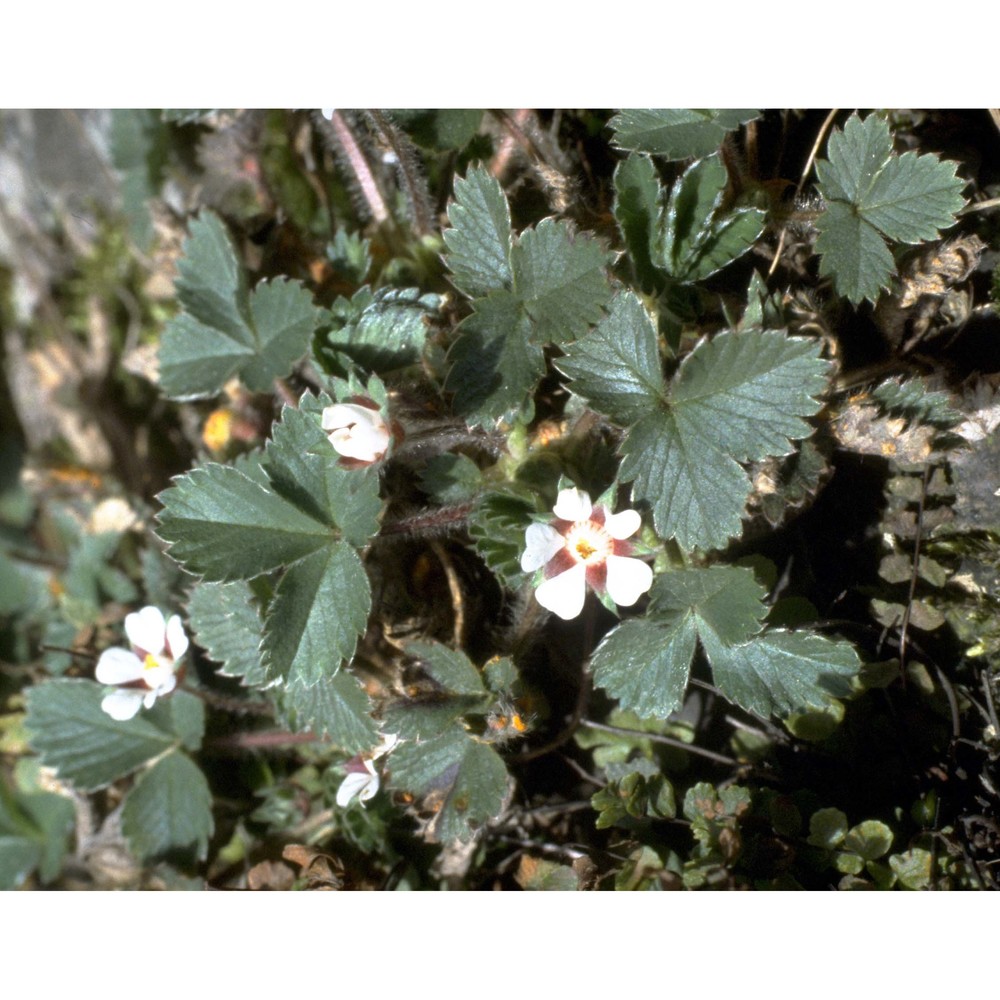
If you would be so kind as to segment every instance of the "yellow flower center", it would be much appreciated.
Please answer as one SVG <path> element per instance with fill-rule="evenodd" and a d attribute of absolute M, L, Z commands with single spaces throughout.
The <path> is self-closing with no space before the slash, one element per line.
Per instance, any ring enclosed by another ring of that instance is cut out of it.
<path fill-rule="evenodd" d="M 143 668 L 148 671 L 159 668 L 160 664 L 156 657 L 151 654 L 147 653 L 143 662 Z"/>
<path fill-rule="evenodd" d="M 567 547 L 574 558 L 579 562 L 589 565 L 598 565 L 606 560 L 607 556 L 612 552 L 613 540 L 603 526 L 593 521 L 589 520 L 574 523 L 567 536 Z"/>

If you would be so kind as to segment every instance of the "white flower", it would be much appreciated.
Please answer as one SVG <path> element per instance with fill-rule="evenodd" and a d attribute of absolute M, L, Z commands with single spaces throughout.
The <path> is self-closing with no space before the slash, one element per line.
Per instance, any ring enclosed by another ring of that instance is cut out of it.
<path fill-rule="evenodd" d="M 532 572 L 544 568 L 544 581 L 536 588 L 535 597 L 541 605 L 567 621 L 576 617 L 582 612 L 588 584 L 598 595 L 606 592 L 617 606 L 631 606 L 651 587 L 653 576 L 651 568 L 642 560 L 630 557 L 634 546 L 626 540 L 636 533 L 642 524 L 639 512 L 629 509 L 613 515 L 602 506 L 593 506 L 587 492 L 573 488 L 560 491 L 553 512 L 557 519 L 549 524 L 532 524 L 526 530 L 525 549 L 520 562 L 523 571 Z"/>
<path fill-rule="evenodd" d="M 341 809 L 347 806 L 357 796 L 362 805 L 375 796 L 380 786 L 380 777 L 374 766 L 373 761 L 391 752 L 399 741 L 396 734 L 387 734 L 382 737 L 378 746 L 373 750 L 365 754 L 359 754 L 349 760 L 344 767 L 347 773 L 337 792 L 336 803 Z"/>
<path fill-rule="evenodd" d="M 102 653 L 97 664 L 95 675 L 98 682 L 118 687 L 102 699 L 102 709 L 114 719 L 123 721 L 133 718 L 143 706 L 150 709 L 158 697 L 172 692 L 177 684 L 177 663 L 190 645 L 179 616 L 173 615 L 167 622 L 159 608 L 148 606 L 126 616 L 124 626 L 133 650 L 116 647 L 109 648 Z"/>
<path fill-rule="evenodd" d="M 324 408 L 322 415 L 322 427 L 327 432 L 333 448 L 345 459 L 361 464 L 371 464 L 383 458 L 387 452 L 392 435 L 389 427 L 374 403 L 367 405 L 360 403 L 340 403 Z"/>

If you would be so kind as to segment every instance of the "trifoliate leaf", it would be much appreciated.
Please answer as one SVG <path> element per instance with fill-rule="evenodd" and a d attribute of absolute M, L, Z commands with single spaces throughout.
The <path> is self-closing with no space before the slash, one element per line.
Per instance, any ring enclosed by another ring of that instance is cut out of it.
<path fill-rule="evenodd" d="M 831 640 L 809 632 L 771 630 L 741 645 L 728 645 L 714 641 L 712 636 L 702 636 L 716 684 L 726 696 L 744 708 L 760 715 L 785 714 L 805 708 L 825 706 L 832 698 L 846 696 L 851 689 L 847 681 L 859 671 L 860 663 L 856 651 L 848 642 Z"/>
<path fill-rule="evenodd" d="M 633 292 L 625 292 L 615 297 L 606 316 L 590 334 L 566 348 L 566 357 L 556 360 L 556 366 L 574 380 L 572 390 L 587 399 L 594 407 L 625 426 L 639 419 L 653 407 L 665 400 L 666 391 L 657 344 L 656 332 L 648 313 Z"/>
<path fill-rule="evenodd" d="M 725 332 L 698 345 L 682 364 L 672 382 L 669 407 L 652 409 L 631 429 L 624 443 L 620 479 L 633 482 L 633 497 L 650 502 L 656 531 L 664 538 L 675 537 L 684 549 L 719 547 L 737 533 L 750 488 L 748 476 L 737 463 L 790 453 L 790 440 L 807 436 L 811 430 L 802 418 L 820 408 L 815 398 L 824 388 L 827 364 L 818 357 L 818 343 L 769 331 L 750 331 L 743 333 Z"/>
<path fill-rule="evenodd" d="M 339 299 L 329 312 L 331 330 L 321 338 L 319 352 L 328 371 L 340 375 L 346 374 L 338 356 L 343 355 L 368 372 L 385 372 L 412 364 L 420 359 L 426 339 L 429 321 L 435 317 L 440 304 L 440 295 L 422 294 L 416 289 L 378 289 L 374 293 L 366 287 L 359 290 L 350 301 Z"/>
<path fill-rule="evenodd" d="M 26 724 L 30 742 L 45 765 L 55 768 L 61 777 L 84 791 L 92 791 L 106 786 L 179 742 L 178 734 L 151 722 L 151 716 L 161 721 L 164 715 L 145 712 L 126 722 L 113 721 L 100 707 L 106 688 L 90 681 L 75 679 L 57 679 L 29 688 Z"/>
<path fill-rule="evenodd" d="M 618 148 L 655 154 L 670 160 L 704 157 L 717 151 L 727 132 L 758 117 L 759 112 L 755 110 L 727 109 L 627 109 L 619 112 L 609 123 L 615 134 L 613 141 Z"/>
<path fill-rule="evenodd" d="M 584 334 L 589 326 L 601 318 L 610 290 L 604 269 L 608 256 L 596 240 L 575 232 L 564 222 L 544 218 L 537 226 L 522 233 L 510 255 L 513 272 L 513 288 L 532 320 L 532 337 L 536 343 L 564 344 Z"/>
<path fill-rule="evenodd" d="M 345 669 L 333 676 L 308 685 L 301 677 L 292 677 L 281 693 L 280 700 L 283 722 L 294 731 L 310 730 L 319 736 L 326 736 L 335 744 L 351 754 L 371 748 L 377 741 L 377 726 L 371 716 L 372 707 L 371 702 L 358 680 Z"/>
<path fill-rule="evenodd" d="M 232 467 L 209 463 L 175 479 L 174 485 L 158 496 L 164 508 L 159 516 L 158 535 L 171 545 L 170 554 L 192 572 L 214 581 L 248 579 L 283 566 L 329 545 L 337 537 L 331 528 L 302 511 L 292 503 Z"/>
<path fill-rule="evenodd" d="M 536 385 L 545 372 L 545 360 L 542 348 L 532 341 L 532 324 L 519 299 L 512 292 L 498 291 L 475 302 L 475 312 L 460 324 L 458 338 L 447 357 L 451 365 L 444 388 L 455 393 L 454 408 L 457 413 L 476 423 L 489 423 L 515 413 L 530 400 Z"/>
<path fill-rule="evenodd" d="M 828 144 L 828 160 L 817 160 L 816 168 L 822 194 L 828 205 L 815 224 L 821 232 L 815 248 L 822 255 L 820 273 L 833 276 L 838 291 L 854 303 L 877 297 L 879 290 L 886 287 L 896 267 L 884 240 L 912 243 L 938 238 L 939 230 L 954 225 L 956 213 L 966 204 L 961 192 L 963 181 L 955 175 L 956 164 L 940 161 L 936 155 L 894 154 L 888 123 L 873 113 L 863 120 L 853 114 L 841 131 L 833 133 Z"/>
<path fill-rule="evenodd" d="M 160 381 L 165 392 L 173 398 L 188 399 L 214 395 L 237 373 L 252 391 L 269 391 L 275 378 L 287 375 L 295 361 L 305 353 L 319 315 L 309 294 L 299 283 L 282 279 L 262 283 L 248 295 L 247 280 L 225 227 L 218 217 L 207 211 L 192 223 L 178 268 L 177 293 L 183 312 L 167 323 L 160 351 Z"/>
<path fill-rule="evenodd" d="M 680 282 L 702 281 L 724 267 L 748 250 L 763 231 L 766 213 L 756 208 L 743 206 L 722 211 L 721 207 L 728 182 L 727 172 L 718 158 L 713 156 L 696 163 L 686 170 L 671 191 L 659 240 L 654 249 L 654 261 Z"/>
<path fill-rule="evenodd" d="M 485 296 L 492 291 L 511 288 L 513 277 L 510 261 L 512 236 L 508 203 L 498 181 L 484 168 L 469 169 L 465 178 L 455 178 L 455 199 L 447 210 L 452 228 L 444 231 L 443 238 L 448 250 L 445 261 L 452 272 L 452 282 L 470 298 Z"/>
<path fill-rule="evenodd" d="M 214 829 L 211 793 L 203 773 L 185 754 L 175 752 L 166 755 L 140 777 L 125 799 L 122 812 L 122 829 L 132 851 L 141 861 L 174 850 L 194 849 L 197 859 L 204 859 L 207 853 L 208 841 Z"/>
<path fill-rule="evenodd" d="M 634 267 L 636 276 L 643 288 L 649 290 L 656 286 L 657 278 L 652 256 L 659 232 L 663 193 L 655 167 L 649 157 L 638 154 L 632 154 L 616 167 L 614 175 L 615 198 L 613 210 Z"/>
<path fill-rule="evenodd" d="M 268 612 L 262 649 L 269 678 L 310 686 L 330 677 L 340 669 L 341 662 L 353 656 L 358 637 L 365 627 L 371 604 L 370 586 L 363 566 L 354 548 L 345 542 L 328 545 L 288 567 L 279 584 Z"/>
<path fill-rule="evenodd" d="M 268 683 L 260 651 L 263 628 L 260 614 L 252 599 L 252 591 L 245 581 L 234 581 L 226 584 L 201 582 L 192 589 L 188 605 L 189 621 L 196 640 L 212 660 L 220 664 L 219 673 L 224 676 L 241 678 L 245 686 L 258 687 Z"/>
<path fill-rule="evenodd" d="M 426 806 L 435 809 L 436 814 L 428 830 L 438 841 L 467 840 L 478 826 L 499 814 L 506 796 L 508 777 L 504 762 L 491 747 L 472 738 L 459 727 L 453 728 L 431 740 L 402 743 L 391 756 L 390 786 L 424 797 Z"/>

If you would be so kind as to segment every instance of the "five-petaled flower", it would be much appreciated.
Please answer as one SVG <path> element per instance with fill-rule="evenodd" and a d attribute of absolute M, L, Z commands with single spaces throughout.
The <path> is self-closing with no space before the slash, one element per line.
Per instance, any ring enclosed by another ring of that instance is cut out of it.
<path fill-rule="evenodd" d="M 523 571 L 532 572 L 544 568 L 544 580 L 534 592 L 539 604 L 566 620 L 577 617 L 583 609 L 588 584 L 599 595 L 607 594 L 619 606 L 631 606 L 651 587 L 653 576 L 651 568 L 642 560 L 632 557 L 633 544 L 627 540 L 640 529 L 641 518 L 638 512 L 630 509 L 612 515 L 603 505 L 593 505 L 588 493 L 572 487 L 560 491 L 553 512 L 557 518 L 549 524 L 532 523 L 526 530 L 525 549 L 520 562 Z"/>
<path fill-rule="evenodd" d="M 101 653 L 94 675 L 99 683 L 116 686 L 116 690 L 106 695 L 102 701 L 101 708 L 115 720 L 124 721 L 133 718 L 143 706 L 150 709 L 158 697 L 173 692 L 178 680 L 178 661 L 188 649 L 189 642 L 178 615 L 173 615 L 167 621 L 158 607 L 148 606 L 125 617 L 124 628 L 133 650 L 116 647 L 110 648 Z"/>
<path fill-rule="evenodd" d="M 322 428 L 326 431 L 333 448 L 342 456 L 341 463 L 349 467 L 359 467 L 372 464 L 385 456 L 392 438 L 392 431 L 374 402 L 357 396 L 354 402 L 340 403 L 324 408 L 322 415 Z"/>
<path fill-rule="evenodd" d="M 375 749 L 367 753 L 359 754 L 347 761 L 345 768 L 347 773 L 337 792 L 336 803 L 339 807 L 346 807 L 357 796 L 362 806 L 378 792 L 380 785 L 380 777 L 374 766 L 373 761 L 391 752 L 399 742 L 397 734 L 388 734 L 383 736 Z"/>

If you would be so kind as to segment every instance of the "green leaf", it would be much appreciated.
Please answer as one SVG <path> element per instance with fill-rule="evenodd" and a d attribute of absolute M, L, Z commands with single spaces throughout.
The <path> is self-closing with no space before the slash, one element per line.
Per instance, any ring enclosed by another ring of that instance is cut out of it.
<path fill-rule="evenodd" d="M 74 826 L 75 810 L 72 801 L 64 796 L 42 791 L 26 793 L 20 790 L 9 790 L 4 781 L 0 779 L 0 890 L 16 889 L 36 867 L 42 882 L 47 884 L 59 875 L 67 849 L 69 836 Z"/>
<path fill-rule="evenodd" d="M 262 662 L 260 646 L 262 640 L 263 626 L 250 586 L 242 580 L 228 583 L 199 583 L 192 590 L 188 605 L 189 621 L 197 643 L 205 650 L 210 658 L 221 665 L 218 672 L 223 676 L 240 677 L 245 686 L 258 687 L 267 684 L 267 675 Z"/>
<path fill-rule="evenodd" d="M 488 171 L 482 168 L 469 169 L 465 178 L 455 178 L 455 199 L 449 207 L 448 214 L 452 228 L 444 231 L 443 238 L 447 249 L 446 262 L 452 273 L 453 284 L 471 298 L 485 296 L 492 291 L 511 288 L 513 278 L 510 260 L 512 240 L 509 207 L 499 183 Z"/>
<path fill-rule="evenodd" d="M 638 154 L 630 154 L 627 159 L 617 165 L 614 175 L 615 198 L 613 210 L 634 267 L 636 276 L 643 288 L 650 290 L 657 285 L 657 276 L 652 257 L 659 232 L 663 193 L 655 167 L 649 157 Z"/>
<path fill-rule="evenodd" d="M 419 659 L 423 670 L 448 692 L 465 695 L 482 695 L 486 693 L 479 671 L 467 656 L 459 650 L 453 650 L 439 643 L 425 642 L 413 642 L 406 645 L 406 655 Z"/>
<path fill-rule="evenodd" d="M 515 879 L 524 891 L 579 891 L 581 881 L 572 867 L 541 859 L 537 859 L 528 855 L 522 855 Z"/>
<path fill-rule="evenodd" d="M 848 828 L 847 816 L 840 809 L 830 808 L 824 808 L 813 813 L 810 819 L 810 832 L 807 842 L 814 846 L 832 850 L 836 848 L 842 843 Z"/>
<path fill-rule="evenodd" d="M 610 294 L 610 289 L 605 272 L 606 252 L 596 240 L 575 232 L 564 222 L 544 218 L 537 226 L 522 233 L 510 256 L 513 272 L 513 288 L 533 322 L 531 336 L 535 342 L 564 344 L 584 334 L 591 325 L 600 319 Z"/>
<path fill-rule="evenodd" d="M 556 360 L 556 366 L 573 380 L 573 391 L 582 396 L 593 406 L 624 426 L 638 420 L 665 399 L 666 392 L 657 345 L 656 332 L 648 313 L 636 295 L 631 291 L 618 294 L 610 305 L 608 314 L 590 334 L 566 348 L 566 357 Z"/>
<path fill-rule="evenodd" d="M 214 829 L 211 793 L 203 773 L 186 755 L 175 752 L 167 755 L 141 776 L 126 797 L 122 812 L 122 829 L 132 851 L 141 861 L 162 855 L 172 850 L 194 849 L 199 859 L 204 859 L 207 853 L 208 841 Z"/>
<path fill-rule="evenodd" d="M 379 496 L 378 470 L 371 466 L 364 469 L 344 469 L 338 463 L 338 457 L 321 425 L 322 408 L 333 403 L 328 396 L 316 397 L 307 392 L 301 399 L 299 408 L 283 407 L 280 421 L 273 426 L 271 440 L 267 443 L 262 464 L 274 491 L 311 518 L 323 524 L 338 527 L 348 541 L 357 546 L 364 545 L 377 533 L 382 506 Z"/>
<path fill-rule="evenodd" d="M 269 679 L 282 679 L 309 687 L 333 676 L 340 668 L 341 662 L 352 657 L 359 636 L 365 629 L 371 604 L 370 586 L 362 563 L 354 548 L 345 543 L 336 543 L 314 553 L 290 566 L 279 583 L 268 612 L 262 650 Z"/>
<path fill-rule="evenodd" d="M 817 224 L 821 229 L 815 245 L 816 252 L 820 254 L 820 274 L 834 279 L 837 290 L 855 304 L 865 299 L 875 301 L 882 289 L 889 287 L 891 277 L 895 272 L 895 262 L 883 239 L 876 229 L 865 221 L 851 205 L 831 201 Z"/>
<path fill-rule="evenodd" d="M 440 295 L 420 293 L 419 289 L 378 289 L 374 293 L 366 287 L 359 290 L 350 301 L 339 299 L 330 312 L 332 330 L 321 339 L 324 357 L 333 354 L 333 362 L 327 369 L 338 374 L 345 374 L 345 366 L 337 360 L 337 355 L 344 355 L 367 372 L 382 372 L 397 369 L 419 361 L 425 344 L 429 322 L 436 317 L 441 301 Z"/>
<path fill-rule="evenodd" d="M 173 734 L 179 739 L 182 746 L 191 751 L 197 751 L 201 746 L 205 729 L 205 709 L 203 701 L 195 695 L 179 689 L 168 697 L 160 698 L 152 709 L 146 710 L 144 714 L 147 719 L 162 730 Z"/>
<path fill-rule="evenodd" d="M 284 721 L 294 731 L 310 730 L 319 736 L 327 735 L 332 742 L 352 754 L 372 747 L 377 741 L 378 729 L 371 716 L 372 708 L 371 702 L 358 680 L 345 669 L 310 685 L 298 677 L 292 677 L 281 693 L 280 701 Z"/>
<path fill-rule="evenodd" d="M 327 258 L 332 268 L 343 278 L 356 285 L 360 285 L 367 277 L 370 271 L 372 262 L 370 250 L 370 241 L 357 233 L 350 233 L 341 227 L 334 235 L 333 239 L 326 247 Z M 338 302 L 346 301 L 341 298 Z"/>
<path fill-rule="evenodd" d="M 420 480 L 420 488 L 440 504 L 451 504 L 460 503 L 476 495 L 481 487 L 482 475 L 477 464 L 463 454 L 446 453 L 432 457 L 426 464 Z"/>
<path fill-rule="evenodd" d="M 630 430 L 622 448 L 624 458 L 620 471 L 621 480 L 633 482 L 633 498 L 649 500 L 657 533 L 664 538 L 675 537 L 683 548 L 719 548 L 738 532 L 751 483 L 739 463 L 790 453 L 790 439 L 803 438 L 812 431 L 802 418 L 820 408 L 815 398 L 824 388 L 827 363 L 818 357 L 819 343 L 770 331 L 727 332 L 700 343 L 684 361 L 672 382 L 670 406 L 652 409 Z"/>
<path fill-rule="evenodd" d="M 730 646 L 713 643 L 711 638 L 702 637 L 712 668 L 714 681 L 726 696 L 742 707 L 759 715 L 784 714 L 810 707 L 823 707 L 832 698 L 846 696 L 850 691 L 849 679 L 857 674 L 860 664 L 856 651 L 848 642 L 831 640 L 813 633 L 799 631 L 769 630 L 766 634 L 742 645 Z"/>
<path fill-rule="evenodd" d="M 535 510 L 533 505 L 523 497 L 511 493 L 498 491 L 484 494 L 480 499 L 470 515 L 469 530 L 475 549 L 491 571 L 497 575 L 506 586 L 516 590 L 524 581 L 525 576 L 520 567 L 520 557 L 525 545 L 525 531 Z"/>
<path fill-rule="evenodd" d="M 152 722 L 150 716 L 163 721 L 163 714 L 143 713 L 125 722 L 113 721 L 100 707 L 105 688 L 85 679 L 55 679 L 30 688 L 27 693 L 28 707 L 26 722 L 30 742 L 45 765 L 55 768 L 61 777 L 85 792 L 97 790 L 130 773 L 150 759 L 179 743 L 179 735 Z"/>
<path fill-rule="evenodd" d="M 480 109 L 449 108 L 445 109 L 391 109 L 391 115 L 412 137 L 419 145 L 435 150 L 456 150 L 465 146 L 477 134 L 484 112 Z"/>
<path fill-rule="evenodd" d="M 220 218 L 207 210 L 191 223 L 189 237 L 184 243 L 176 289 L 183 312 L 167 324 L 160 350 L 160 381 L 165 392 L 173 398 L 188 399 L 212 395 L 220 391 L 227 380 L 238 373 L 252 391 L 270 391 L 274 379 L 288 374 L 295 361 L 305 353 L 319 315 L 308 292 L 298 283 L 282 279 L 261 283 L 251 294 L 231 240 Z"/>
<path fill-rule="evenodd" d="M 508 777 L 504 762 L 491 747 L 472 738 L 458 727 L 453 727 L 441 735 L 427 741 L 402 743 L 391 757 L 390 786 L 421 796 L 432 797 L 440 806 L 428 830 L 441 842 L 469 839 L 477 827 L 500 814 L 507 791 Z"/>
<path fill-rule="evenodd" d="M 854 826 L 846 835 L 844 841 L 844 849 L 859 855 L 864 861 L 873 861 L 883 856 L 891 849 L 893 839 L 893 832 L 885 823 L 875 820 L 868 820 Z"/>
<path fill-rule="evenodd" d="M 455 394 L 453 404 L 456 413 L 476 423 L 486 424 L 517 413 L 531 398 L 537 383 L 545 373 L 545 360 L 542 348 L 532 341 L 532 324 L 519 299 L 512 292 L 498 291 L 475 302 L 475 312 L 460 324 L 458 339 L 447 356 L 451 366 L 444 387 Z"/>
<path fill-rule="evenodd" d="M 691 661 L 695 651 L 696 630 L 693 618 L 685 616 L 667 624 L 649 620 L 636 620 L 623 623 L 607 635 L 593 653 L 594 682 L 618 700 L 622 708 L 633 711 L 642 718 L 664 718 L 681 705 L 687 685 Z"/>
<path fill-rule="evenodd" d="M 670 160 L 703 157 L 717 151 L 727 132 L 758 117 L 759 111 L 736 109 L 625 109 L 614 116 L 609 124 L 615 133 L 613 142 L 618 148 L 656 154 Z"/>
<path fill-rule="evenodd" d="M 328 527 L 233 467 L 210 463 L 174 479 L 174 485 L 158 496 L 164 508 L 159 517 L 158 535 L 171 545 L 170 554 L 190 571 L 213 581 L 248 579 L 288 564 L 329 545 L 335 536 Z"/>
<path fill-rule="evenodd" d="M 821 274 L 833 276 L 838 291 L 856 304 L 865 298 L 874 300 L 896 269 L 885 240 L 913 243 L 938 238 L 939 231 L 954 224 L 956 213 L 964 206 L 963 181 L 955 175 L 956 164 L 940 161 L 936 155 L 894 154 L 888 123 L 875 113 L 862 120 L 853 114 L 842 130 L 834 133 L 828 143 L 828 160 L 817 160 L 816 171 L 827 207 L 816 222 L 821 234 L 815 246 L 821 256 Z"/>

